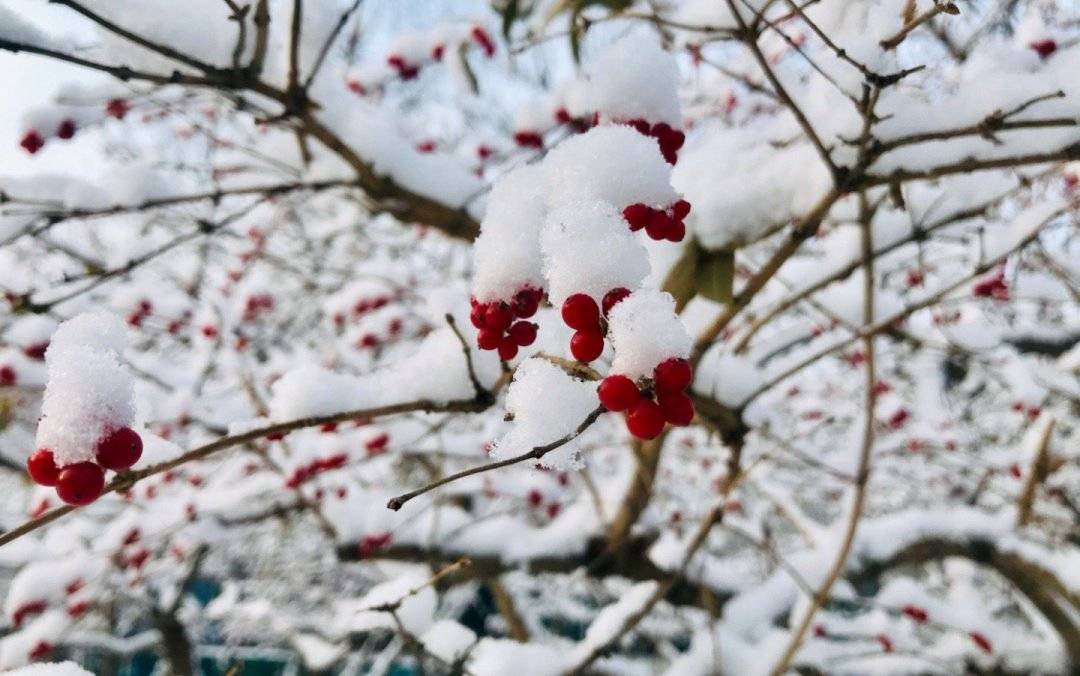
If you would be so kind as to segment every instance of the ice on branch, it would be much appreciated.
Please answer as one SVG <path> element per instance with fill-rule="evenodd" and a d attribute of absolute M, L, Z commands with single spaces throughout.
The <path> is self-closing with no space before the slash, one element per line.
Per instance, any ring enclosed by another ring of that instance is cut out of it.
<path fill-rule="evenodd" d="M 507 393 L 506 411 L 513 416 L 512 429 L 494 444 L 491 455 L 497 459 L 504 459 L 525 453 L 535 447 L 551 443 L 571 434 L 597 406 L 595 384 L 575 379 L 553 363 L 541 358 L 530 358 L 519 366 Z M 575 438 L 537 461 L 545 466 L 560 469 L 572 468 L 581 464 L 578 455 L 579 444 Z"/>
<path fill-rule="evenodd" d="M 652 376 L 654 368 L 662 362 L 672 357 L 684 358 L 689 355 L 693 342 L 676 313 L 674 299 L 667 293 L 649 290 L 643 290 L 632 294 L 614 307 L 609 315 L 609 336 L 615 351 L 611 372 L 635 378 Z"/>

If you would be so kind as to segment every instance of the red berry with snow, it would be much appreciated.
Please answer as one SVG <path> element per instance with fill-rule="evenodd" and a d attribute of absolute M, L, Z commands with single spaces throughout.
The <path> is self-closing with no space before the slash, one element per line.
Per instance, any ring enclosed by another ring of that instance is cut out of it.
<path fill-rule="evenodd" d="M 116 471 L 126 470 L 134 465 L 141 456 L 143 445 L 141 438 L 135 431 L 127 427 L 121 427 L 109 433 L 99 441 L 96 450 L 96 460 L 102 467 Z"/>
<path fill-rule="evenodd" d="M 513 316 L 508 306 L 500 301 L 489 305 L 486 310 L 484 318 L 486 327 L 502 331 L 509 327 L 513 320 Z"/>
<path fill-rule="evenodd" d="M 32 480 L 39 485 L 50 487 L 56 485 L 60 471 L 56 464 L 52 451 L 46 448 L 41 448 L 34 452 L 27 460 L 27 470 Z"/>
<path fill-rule="evenodd" d="M 626 418 L 626 425 L 631 434 L 639 439 L 648 440 L 656 438 L 663 430 L 665 422 L 663 414 L 658 404 L 648 399 L 643 399 L 635 405 Z"/>
<path fill-rule="evenodd" d="M 596 330 L 600 323 L 600 309 L 592 298 L 582 293 L 578 293 L 570 296 L 566 299 L 562 307 L 561 314 L 566 325 L 579 331 L 585 331 Z"/>
<path fill-rule="evenodd" d="M 515 316 L 522 319 L 531 317 L 537 312 L 542 295 L 542 291 L 528 287 L 517 292 L 514 297 L 512 303 L 511 308 Z"/>
<path fill-rule="evenodd" d="M 100 496 L 104 487 L 104 470 L 97 464 L 90 462 L 81 462 L 61 468 L 56 485 L 56 491 L 61 500 L 70 505 L 79 506 L 90 504 Z"/>
<path fill-rule="evenodd" d="M 645 228 L 649 221 L 651 210 L 647 205 L 640 203 L 630 205 L 623 209 L 623 215 L 630 227 L 631 231 L 637 231 Z"/>
<path fill-rule="evenodd" d="M 576 359 L 582 362 L 588 363 L 596 359 L 602 354 L 604 346 L 604 337 L 598 330 L 593 330 L 579 331 L 575 333 L 571 339 L 570 346 L 571 352 Z"/>
<path fill-rule="evenodd" d="M 627 375 L 613 374 L 603 379 L 598 387 L 598 396 L 601 404 L 609 411 L 618 412 L 626 410 L 635 405 L 641 398 L 641 394 L 636 384 Z"/>
<path fill-rule="evenodd" d="M 518 321 L 510 327 L 509 336 L 517 346 L 525 347 L 531 345 L 535 340 L 537 336 L 537 325 L 530 322 Z"/>
<path fill-rule="evenodd" d="M 518 352 L 518 346 L 512 336 L 507 336 L 502 338 L 498 347 L 499 358 L 504 361 L 508 361 L 514 358 Z"/>
<path fill-rule="evenodd" d="M 609 314 L 612 308 L 618 303 L 623 300 L 631 294 L 630 290 L 623 287 L 618 287 L 608 292 L 602 299 L 602 310 L 605 317 Z"/>
<path fill-rule="evenodd" d="M 692 368 L 687 360 L 678 358 L 670 358 L 659 364 L 654 370 L 654 381 L 657 391 L 663 393 L 672 393 L 681 392 L 689 386 L 693 376 Z"/>
<path fill-rule="evenodd" d="M 494 350 L 498 348 L 502 339 L 502 333 L 501 329 L 485 328 L 478 333 L 477 340 L 478 346 L 483 350 Z"/>

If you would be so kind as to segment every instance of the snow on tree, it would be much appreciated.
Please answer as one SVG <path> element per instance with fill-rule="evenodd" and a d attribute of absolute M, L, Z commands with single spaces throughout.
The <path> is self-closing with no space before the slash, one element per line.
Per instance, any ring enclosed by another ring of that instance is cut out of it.
<path fill-rule="evenodd" d="M 0 62 L 7 72 L 43 68 L 34 93 L 8 93 L 14 133 L 0 169 L 0 458 L 4 491 L 0 553 L 5 579 L 0 669 L 28 675 L 88 673 L 72 662 L 93 652 L 116 664 L 151 651 L 169 673 L 197 674 L 196 655 L 217 643 L 293 655 L 311 671 L 499 674 L 1074 673 L 1080 665 L 1080 104 L 1080 10 L 1060 0 L 916 0 L 591 0 L 218 0 L 137 2 L 0 0 Z"/>

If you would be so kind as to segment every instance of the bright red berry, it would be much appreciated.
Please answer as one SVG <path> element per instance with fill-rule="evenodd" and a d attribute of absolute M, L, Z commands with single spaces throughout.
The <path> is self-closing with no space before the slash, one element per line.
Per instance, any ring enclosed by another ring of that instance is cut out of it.
<path fill-rule="evenodd" d="M 602 299 L 602 308 L 605 318 L 609 314 L 612 308 L 631 294 L 630 290 L 623 287 L 618 287 L 608 292 Z"/>
<path fill-rule="evenodd" d="M 622 212 L 625 219 L 629 224 L 631 231 L 637 231 L 642 229 L 647 225 L 651 210 L 647 205 L 640 203 L 628 205 Z"/>
<path fill-rule="evenodd" d="M 58 496 L 67 504 L 78 506 L 90 504 L 100 496 L 104 487 L 104 470 L 97 464 L 90 462 L 82 462 L 67 466 L 61 469 L 57 480 L 56 489 Z"/>
<path fill-rule="evenodd" d="M 603 379 L 598 387 L 598 396 L 601 404 L 609 411 L 617 412 L 627 410 L 636 404 L 641 399 L 641 394 L 636 384 L 627 375 L 613 374 Z"/>
<path fill-rule="evenodd" d="M 70 119 L 65 119 L 59 124 L 57 131 L 57 136 L 61 139 L 67 140 L 72 138 L 75 134 L 76 128 L 75 122 Z"/>
<path fill-rule="evenodd" d="M 135 431 L 127 427 L 121 427 L 111 432 L 99 441 L 96 450 L 96 460 L 102 467 L 116 471 L 125 470 L 134 465 L 141 456 L 143 445 L 141 438 Z"/>
<path fill-rule="evenodd" d="M 486 316 L 486 305 L 478 304 L 471 309 L 470 316 L 470 321 L 476 329 L 484 329 L 486 325 L 485 314 Z"/>
<path fill-rule="evenodd" d="M 683 220 L 688 216 L 691 210 L 691 205 L 686 199 L 681 199 L 672 204 L 672 210 L 673 214 L 677 220 Z"/>
<path fill-rule="evenodd" d="M 479 331 L 477 338 L 477 345 L 483 350 L 494 350 L 498 348 L 502 338 L 502 329 L 485 328 Z"/>
<path fill-rule="evenodd" d="M 568 297 L 563 304 L 561 314 L 566 325 L 579 331 L 588 331 L 598 329 L 600 321 L 600 311 L 595 301 L 586 294 L 578 293 Z"/>
<path fill-rule="evenodd" d="M 509 335 L 517 346 L 525 347 L 532 344 L 535 340 L 537 336 L 537 325 L 531 322 L 519 321 L 510 326 Z"/>
<path fill-rule="evenodd" d="M 22 138 L 19 145 L 30 154 L 36 154 L 44 145 L 44 140 L 40 134 L 35 130 L 29 130 Z"/>
<path fill-rule="evenodd" d="M 974 643 L 984 652 L 988 654 L 993 653 L 992 645 L 985 635 L 977 631 L 973 631 L 968 634 Z"/>
<path fill-rule="evenodd" d="M 671 219 L 665 212 L 657 210 L 653 210 L 650 214 L 645 228 L 646 232 L 651 239 L 658 240 L 663 240 L 671 224 Z"/>
<path fill-rule="evenodd" d="M 109 116 L 119 120 L 124 118 L 131 107 L 125 99 L 112 99 L 106 103 L 106 114 Z"/>
<path fill-rule="evenodd" d="M 50 487 L 56 485 L 60 470 L 56 465 L 52 451 L 46 448 L 41 448 L 34 452 L 27 460 L 27 469 L 30 476 L 34 482 L 40 485 Z"/>
<path fill-rule="evenodd" d="M 10 386 L 15 385 L 18 379 L 17 373 L 13 367 L 7 364 L 0 365 L 0 385 L 5 386 Z"/>
<path fill-rule="evenodd" d="M 603 335 L 596 329 L 591 331 L 579 331 L 574 334 L 571 340 L 570 345 L 571 352 L 576 359 L 582 362 L 590 362 L 596 359 L 602 354 L 604 345 Z"/>
<path fill-rule="evenodd" d="M 498 348 L 499 358 L 504 361 L 508 361 L 514 358 L 518 352 L 518 346 L 513 337 L 509 335 L 501 339 Z"/>
<path fill-rule="evenodd" d="M 648 399 L 643 399 L 635 405 L 626 418 L 627 427 L 631 434 L 640 439 L 654 439 L 662 432 L 665 423 L 663 414 L 658 404 Z"/>
<path fill-rule="evenodd" d="M 916 622 L 921 624 L 928 621 L 928 613 L 923 609 L 917 606 L 911 605 L 905 605 L 902 609 L 902 613 Z"/>
<path fill-rule="evenodd" d="M 663 238 L 672 242 L 679 242 L 684 239 L 686 232 L 686 225 L 680 220 L 671 220 L 667 230 Z"/>
<path fill-rule="evenodd" d="M 519 318 L 528 318 L 534 315 L 538 309 L 542 293 L 538 289 L 526 288 L 517 292 L 514 297 L 512 303 L 512 308 L 513 314 Z"/>
<path fill-rule="evenodd" d="M 654 370 L 654 382 L 658 392 L 669 393 L 683 392 L 689 385 L 693 376 L 693 371 L 688 361 L 678 358 L 670 358 L 659 364 Z"/>
<path fill-rule="evenodd" d="M 1029 46 L 1032 49 L 1038 54 L 1040 58 L 1045 59 L 1057 51 L 1058 46 L 1055 40 L 1051 39 L 1044 39 L 1046 40 L 1035 41 L 1030 43 Z"/>
<path fill-rule="evenodd" d="M 666 422 L 676 426 L 688 426 L 693 419 L 695 411 L 693 403 L 689 396 L 682 392 L 661 392 L 658 396 L 658 402 Z"/>
<path fill-rule="evenodd" d="M 504 303 L 500 302 L 496 302 L 489 305 L 484 314 L 485 326 L 494 329 L 501 331 L 509 327 L 513 320 L 513 316 L 510 311 L 509 307 Z"/>

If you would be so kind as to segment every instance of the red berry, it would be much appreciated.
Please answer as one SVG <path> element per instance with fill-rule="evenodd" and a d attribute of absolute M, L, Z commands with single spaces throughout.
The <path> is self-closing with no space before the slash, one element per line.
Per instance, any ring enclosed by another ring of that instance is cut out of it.
<path fill-rule="evenodd" d="M 504 303 L 500 302 L 494 302 L 487 307 L 484 317 L 485 321 L 485 326 L 494 329 L 501 331 L 509 327 L 513 320 L 513 316 L 510 311 L 509 307 Z"/>
<path fill-rule="evenodd" d="M 602 299 L 602 308 L 605 318 L 614 306 L 631 294 L 630 290 L 623 287 L 618 287 L 608 292 Z"/>
<path fill-rule="evenodd" d="M 674 393 L 684 391 L 689 385 L 693 376 L 693 369 L 685 359 L 671 358 L 659 364 L 654 370 L 654 380 L 657 391 L 664 393 Z"/>
<path fill-rule="evenodd" d="M 658 240 L 663 240 L 670 226 L 672 220 L 665 212 L 657 210 L 652 210 L 649 216 L 646 227 L 646 232 L 651 239 Z"/>
<path fill-rule="evenodd" d="M 682 392 L 663 393 L 658 394 L 658 402 L 666 422 L 676 426 L 687 426 L 692 421 L 695 413 L 694 406 L 689 396 Z"/>
<path fill-rule="evenodd" d="M 7 386 L 15 385 L 18 379 L 17 373 L 13 367 L 7 364 L 0 365 L 0 385 Z"/>
<path fill-rule="evenodd" d="M 537 336 L 537 325 L 529 322 L 519 321 L 512 325 L 509 331 L 509 335 L 517 346 L 525 347 L 532 344 L 535 340 Z"/>
<path fill-rule="evenodd" d="M 526 288 L 517 292 L 514 297 L 512 303 L 512 310 L 515 316 L 522 319 L 530 317 L 534 315 L 538 309 L 542 293 L 538 289 Z"/>
<path fill-rule="evenodd" d="M 686 228 L 684 223 L 679 220 L 673 220 L 669 222 L 669 226 L 664 235 L 664 239 L 673 242 L 678 242 L 682 241 L 686 233 Z"/>
<path fill-rule="evenodd" d="M 57 131 L 57 136 L 61 139 L 67 140 L 70 139 L 74 136 L 76 130 L 76 126 L 74 121 L 70 119 L 65 119 L 59 124 Z"/>
<path fill-rule="evenodd" d="M 574 334 L 571 340 L 570 346 L 571 352 L 576 359 L 582 362 L 590 362 L 596 359 L 602 354 L 604 346 L 604 339 L 602 334 L 596 330 L 591 331 L 579 331 Z"/>
<path fill-rule="evenodd" d="M 107 115 L 116 119 L 123 119 L 131 107 L 125 99 L 112 99 L 106 103 L 106 111 Z"/>
<path fill-rule="evenodd" d="M 90 462 L 82 462 L 63 467 L 59 474 L 56 487 L 57 495 L 67 504 L 78 506 L 90 504 L 99 497 L 104 487 L 104 470 L 97 464 Z"/>
<path fill-rule="evenodd" d="M 514 358 L 517 354 L 518 350 L 518 346 L 513 337 L 508 335 L 501 340 L 498 347 L 499 358 L 504 361 L 508 361 Z"/>
<path fill-rule="evenodd" d="M 634 381 L 624 375 L 610 375 L 603 379 L 598 387 L 598 395 L 600 402 L 607 410 L 615 412 L 627 410 L 636 404 L 641 398 L 640 392 Z"/>
<path fill-rule="evenodd" d="M 44 486 L 55 486 L 57 482 L 60 469 L 56 466 L 53 454 L 48 448 L 41 448 L 34 452 L 27 460 L 27 469 L 30 476 L 35 483 Z"/>
<path fill-rule="evenodd" d="M 473 307 L 470 313 L 470 321 L 476 329 L 484 329 L 486 325 L 485 314 L 486 316 L 486 305 L 478 304 Z"/>
<path fill-rule="evenodd" d="M 528 148 L 535 148 L 539 149 L 544 147 L 544 140 L 542 134 L 536 131 L 528 130 L 521 130 L 514 133 L 513 138 L 516 144 L 521 147 Z"/>
<path fill-rule="evenodd" d="M 679 130 L 672 130 L 668 135 L 667 142 L 672 149 L 676 151 L 682 148 L 685 142 L 685 133 Z"/>
<path fill-rule="evenodd" d="M 98 442 L 96 450 L 96 460 L 102 467 L 116 471 L 128 469 L 136 463 L 141 456 L 143 444 L 140 436 L 133 430 L 127 427 L 122 427 L 111 432 Z"/>
<path fill-rule="evenodd" d="M 1035 51 L 1039 56 L 1041 58 L 1045 59 L 1057 51 L 1057 44 L 1055 40 L 1051 39 L 1046 39 L 1029 43 L 1029 47 Z"/>
<path fill-rule="evenodd" d="M 577 293 L 568 297 L 563 304 L 561 314 L 566 325 L 579 331 L 586 331 L 598 329 L 600 321 L 600 311 L 595 301 L 590 297 L 581 293 Z"/>
<path fill-rule="evenodd" d="M 663 414 L 658 404 L 648 399 L 644 399 L 635 405 L 626 418 L 627 427 L 631 434 L 640 439 L 654 439 L 662 432 L 665 423 Z"/>
<path fill-rule="evenodd" d="M 977 631 L 973 631 L 968 634 L 974 643 L 984 652 L 988 654 L 993 653 L 992 645 L 985 635 Z"/>
<path fill-rule="evenodd" d="M 478 333 L 477 340 L 478 346 L 483 350 L 494 350 L 498 348 L 502 338 L 502 333 L 501 329 L 485 328 Z"/>
<path fill-rule="evenodd" d="M 928 622 L 928 613 L 922 608 L 912 605 L 905 605 L 902 609 L 902 613 L 918 623 L 922 624 Z"/>
<path fill-rule="evenodd" d="M 672 210 L 673 214 L 677 220 L 682 220 L 687 217 L 691 210 L 691 205 L 686 199 L 681 199 L 672 204 Z"/>
<path fill-rule="evenodd" d="M 622 212 L 625 219 L 629 224 L 631 231 L 639 231 L 647 225 L 651 209 L 644 204 L 640 203 L 628 205 Z"/>
<path fill-rule="evenodd" d="M 29 130 L 22 138 L 19 145 L 29 153 L 32 154 L 36 154 L 44 145 L 44 140 L 36 130 Z"/>

